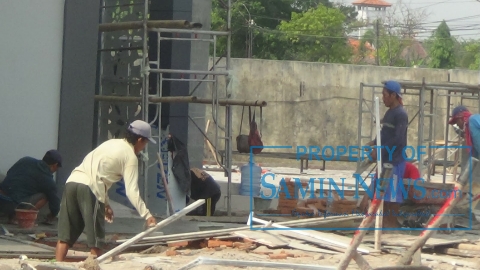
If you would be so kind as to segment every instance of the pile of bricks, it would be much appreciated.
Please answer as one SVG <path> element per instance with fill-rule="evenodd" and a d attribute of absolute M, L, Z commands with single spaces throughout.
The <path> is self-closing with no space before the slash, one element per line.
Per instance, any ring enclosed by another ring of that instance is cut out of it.
<path fill-rule="evenodd" d="M 271 249 L 265 246 L 256 243 L 248 239 L 225 240 L 211 239 L 207 240 L 185 241 L 172 242 L 168 243 L 168 248 L 165 252 L 166 257 L 167 256 L 188 255 L 192 253 L 192 249 L 200 248 L 215 251 L 220 251 L 226 249 L 235 249 L 250 252 L 256 254 L 268 256 L 269 259 L 286 259 L 289 257 L 307 257 L 311 256 L 302 251 L 289 249 Z"/>

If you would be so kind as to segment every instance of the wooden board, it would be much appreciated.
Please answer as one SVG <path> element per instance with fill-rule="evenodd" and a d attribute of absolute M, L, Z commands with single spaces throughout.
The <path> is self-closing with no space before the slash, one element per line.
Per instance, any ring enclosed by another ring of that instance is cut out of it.
<path fill-rule="evenodd" d="M 293 232 L 284 230 L 274 231 L 277 233 L 284 236 L 301 240 L 305 242 L 312 243 L 326 248 L 330 248 L 334 247 L 347 250 L 346 249 L 350 244 L 351 238 L 334 234 L 332 233 L 327 233 L 310 230 L 301 230 L 304 232 L 308 232 L 308 234 L 312 235 L 319 238 L 308 237 L 303 235 L 297 234 Z M 357 248 L 360 249 L 365 250 L 372 254 L 378 252 L 374 249 L 362 244 Z M 339 243 L 336 245 L 332 243 L 332 242 Z M 321 240 L 317 238 L 325 239 L 326 240 Z"/>
<path fill-rule="evenodd" d="M 411 245 L 419 236 L 415 236 L 402 234 L 382 234 L 382 245 L 404 247 L 410 247 Z M 434 237 L 429 238 L 423 248 L 431 248 L 437 246 L 447 245 L 461 243 L 469 242 L 469 240 L 465 237 L 450 235 L 452 236 L 444 235 L 437 235 Z M 375 243 L 374 235 L 366 235 L 363 240 L 364 243 Z"/>

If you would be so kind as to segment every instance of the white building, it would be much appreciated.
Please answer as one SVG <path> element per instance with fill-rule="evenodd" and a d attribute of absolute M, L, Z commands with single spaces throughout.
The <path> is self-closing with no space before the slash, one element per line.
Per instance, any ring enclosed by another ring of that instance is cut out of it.
<path fill-rule="evenodd" d="M 373 23 L 378 19 L 384 19 L 386 15 L 386 9 L 393 5 L 383 0 L 357 0 L 352 3 L 356 8 L 358 14 L 357 17 L 358 20 L 365 23 L 370 24 L 364 27 L 360 28 L 358 32 L 358 36 L 361 37 L 369 29 L 373 29 Z"/>

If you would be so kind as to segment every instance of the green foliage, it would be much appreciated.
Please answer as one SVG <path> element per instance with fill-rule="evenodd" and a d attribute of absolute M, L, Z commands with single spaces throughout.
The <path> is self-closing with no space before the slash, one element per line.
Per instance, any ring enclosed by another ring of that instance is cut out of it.
<path fill-rule="evenodd" d="M 470 43 L 465 46 L 465 49 L 468 54 L 472 56 L 470 59 L 472 60 L 468 66 L 469 69 L 476 70 L 480 69 L 480 41 L 476 41 Z"/>
<path fill-rule="evenodd" d="M 355 23 L 357 14 L 354 7 L 346 6 L 335 6 L 327 0 L 238 0 L 232 2 L 232 14 L 231 25 L 232 31 L 231 56 L 237 58 L 248 57 L 248 51 L 250 32 L 253 40 L 252 58 L 287 60 L 322 61 L 324 53 L 319 54 L 319 50 L 308 47 L 319 41 L 321 46 L 326 48 L 334 46 L 331 51 L 335 55 L 341 54 L 345 49 L 346 39 L 341 43 L 346 27 Z M 335 42 L 324 38 L 311 39 L 302 29 L 313 28 L 301 26 L 296 35 L 301 42 L 307 42 L 304 46 L 292 42 L 294 29 L 288 26 L 299 26 L 294 22 L 291 14 L 295 14 L 297 22 L 305 13 L 308 19 L 301 19 L 305 23 L 322 24 L 324 29 L 317 31 L 309 31 L 309 33 L 319 34 L 322 36 L 326 33 L 334 33 Z M 212 0 L 212 30 L 226 31 L 227 29 L 225 1 L 219 0 Z M 216 57 L 225 55 L 226 49 L 226 37 L 218 37 L 217 43 Z M 318 7 L 332 13 L 333 15 L 328 14 L 327 19 L 321 18 L 314 18 L 309 14 Z M 348 59 L 348 52 L 344 57 L 333 56 L 334 62 L 341 58 L 340 62 L 344 62 L 343 58 Z M 343 14 L 342 27 L 338 25 L 338 14 Z M 339 48 L 334 47 L 338 44 L 342 44 Z M 213 56 L 213 45 L 211 51 Z"/>
<path fill-rule="evenodd" d="M 317 8 L 313 8 L 303 13 L 293 13 L 290 22 L 282 21 L 279 27 L 280 30 L 286 32 L 288 39 L 293 46 L 292 48 L 296 56 L 297 60 L 329 62 L 345 63 L 349 62 L 351 55 L 351 49 L 347 42 L 344 24 L 345 16 L 340 10 L 319 5 Z"/>
<path fill-rule="evenodd" d="M 457 40 L 455 44 L 455 50 L 456 66 L 460 68 L 478 70 L 480 63 L 480 40 Z"/>
<path fill-rule="evenodd" d="M 449 28 L 444 20 L 438 27 L 434 33 L 431 46 L 430 55 L 430 60 L 429 67 L 434 68 L 446 69 L 455 68 L 455 39 L 451 36 Z"/>

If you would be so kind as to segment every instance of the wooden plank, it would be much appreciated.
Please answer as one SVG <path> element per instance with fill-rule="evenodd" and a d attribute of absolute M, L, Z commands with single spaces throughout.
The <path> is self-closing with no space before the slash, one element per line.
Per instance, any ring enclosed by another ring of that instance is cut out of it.
<path fill-rule="evenodd" d="M 464 257 L 476 258 L 480 257 L 480 251 L 474 250 L 463 250 L 452 248 L 435 248 L 435 252 L 444 254 L 448 255 Z"/>
<path fill-rule="evenodd" d="M 480 263 L 476 262 L 471 262 L 455 258 L 448 258 L 448 256 L 442 256 L 427 254 L 422 254 L 422 259 L 431 260 L 429 261 L 434 261 L 451 264 L 452 265 L 469 267 L 475 269 L 479 269 L 480 267 Z"/>
<path fill-rule="evenodd" d="M 382 245 L 395 246 L 406 247 L 410 247 L 413 241 L 415 241 L 419 236 L 413 236 L 401 234 L 386 234 L 382 236 Z M 453 236 L 447 237 L 449 236 L 437 236 L 429 238 L 423 248 L 431 248 L 437 246 L 441 246 L 462 243 L 469 242 L 468 239 L 464 239 L 457 237 Z M 364 237 L 363 242 L 366 243 L 372 243 L 375 241 L 373 236 L 369 235 Z"/>
<path fill-rule="evenodd" d="M 274 248 L 287 247 L 289 243 L 288 244 L 288 239 L 285 238 L 279 235 L 274 234 L 269 231 L 240 231 L 236 232 L 233 232 L 232 234 L 252 241 L 258 243 Z"/>
<path fill-rule="evenodd" d="M 322 240 L 305 236 L 296 234 L 292 234 L 291 232 L 282 230 L 280 231 L 275 231 L 278 233 L 282 235 L 287 237 L 301 240 L 305 242 L 311 243 L 325 248 L 329 248 L 335 250 L 342 250 L 342 251 L 346 250 L 346 248 L 342 248 L 334 245 Z M 358 247 L 366 250 L 371 254 L 379 252 L 377 251 L 372 248 L 362 244 Z M 335 235 L 328 238 L 338 240 L 336 237 L 338 236 L 340 240 L 340 241 L 345 242 L 346 239 L 351 240 L 347 236 L 345 240 L 342 236 Z M 308 233 L 316 233 L 316 231 L 312 231 L 308 230 Z"/>
<path fill-rule="evenodd" d="M 294 240 L 295 239 L 290 239 L 290 243 L 289 243 L 288 247 L 299 250 L 310 252 L 314 252 L 328 254 L 333 254 L 331 255 L 339 254 L 340 252 L 329 250 L 324 249 L 320 248 L 310 245 L 306 244 L 302 241 Z"/>

